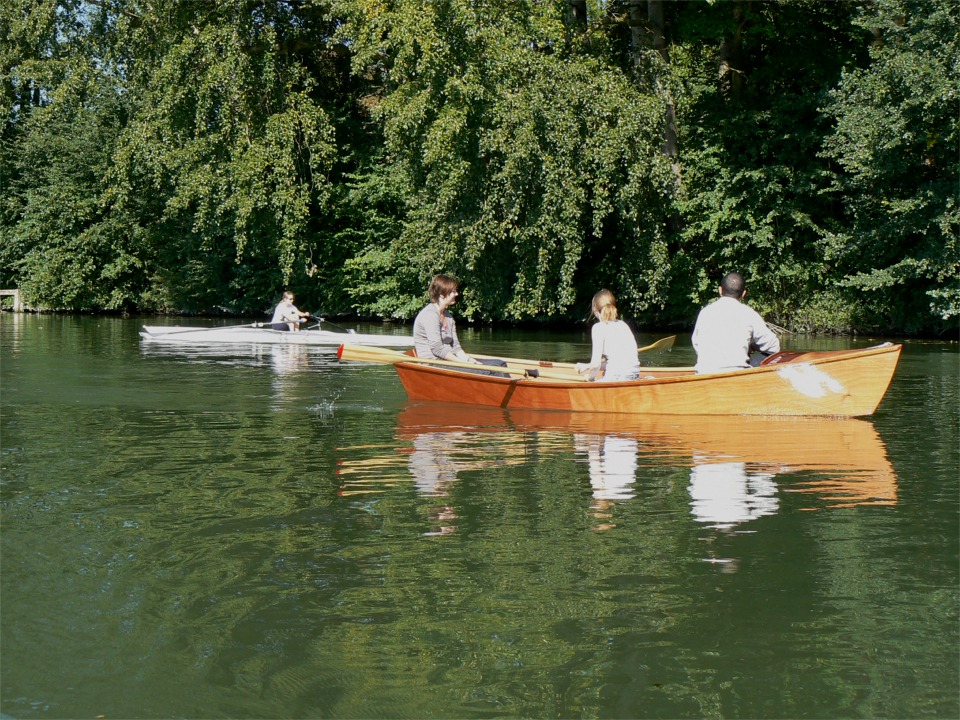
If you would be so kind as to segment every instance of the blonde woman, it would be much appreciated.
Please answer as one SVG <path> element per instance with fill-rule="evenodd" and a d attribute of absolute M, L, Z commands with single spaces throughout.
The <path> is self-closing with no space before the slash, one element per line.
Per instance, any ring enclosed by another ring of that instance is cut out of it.
<path fill-rule="evenodd" d="M 619 319 L 615 297 L 609 290 L 603 289 L 593 296 L 592 311 L 597 321 L 592 328 L 592 356 L 589 364 L 578 363 L 575 369 L 589 380 L 596 380 L 599 372 L 603 369 L 602 381 L 620 381 L 636 379 L 639 375 L 638 347 L 633 333 L 624 321 Z"/>

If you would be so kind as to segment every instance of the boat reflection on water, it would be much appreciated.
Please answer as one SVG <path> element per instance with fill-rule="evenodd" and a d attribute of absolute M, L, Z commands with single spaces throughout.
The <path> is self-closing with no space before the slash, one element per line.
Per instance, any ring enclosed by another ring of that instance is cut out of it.
<path fill-rule="evenodd" d="M 140 354 L 145 357 L 176 360 L 192 364 L 220 364 L 238 367 L 256 367 L 268 365 L 272 368 L 277 376 L 308 369 L 311 363 L 326 358 L 331 364 L 336 362 L 335 355 L 327 348 L 313 348 L 301 345 L 241 344 L 214 344 L 142 343 L 140 347 Z"/>
<path fill-rule="evenodd" d="M 267 347 L 272 367 L 278 379 L 286 375 L 308 369 L 310 357 L 309 347 L 300 345 L 272 345 Z"/>
<path fill-rule="evenodd" d="M 897 500 L 896 476 L 880 437 L 871 422 L 857 419 L 706 416 L 655 416 L 503 410 L 431 403 L 408 405 L 398 416 L 397 438 L 411 443 L 406 456 L 348 459 L 341 462 L 342 494 L 382 491 L 388 485 L 413 482 L 420 495 L 446 497 L 460 473 L 537 462 L 571 452 L 588 467 L 592 493 L 591 511 L 600 522 L 596 529 L 611 527 L 607 514 L 613 504 L 633 499 L 645 467 L 689 467 L 689 505 L 692 518 L 710 528 L 729 529 L 778 512 L 783 493 L 808 495 L 810 500 L 802 509 L 851 507 L 861 505 L 894 505 Z"/>

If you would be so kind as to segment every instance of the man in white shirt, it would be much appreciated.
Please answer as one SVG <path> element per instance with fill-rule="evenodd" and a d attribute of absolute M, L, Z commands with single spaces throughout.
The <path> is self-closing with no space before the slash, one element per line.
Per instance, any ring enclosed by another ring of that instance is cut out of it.
<path fill-rule="evenodd" d="M 733 371 L 750 367 L 749 356 L 752 347 L 766 354 L 772 354 L 780 351 L 779 339 L 769 328 L 758 313 L 741 302 L 746 293 L 745 282 L 741 274 L 733 272 L 726 275 L 719 286 L 719 299 L 703 308 L 699 313 L 693 333 L 692 340 L 697 356 L 696 373 L 701 374 Z"/>
<path fill-rule="evenodd" d="M 288 331 L 299 331 L 301 322 L 306 318 L 311 317 L 309 313 L 300 311 L 294 304 L 294 294 L 287 290 L 283 295 L 281 301 L 275 309 L 271 322 L 271 328 L 275 330 Z"/>

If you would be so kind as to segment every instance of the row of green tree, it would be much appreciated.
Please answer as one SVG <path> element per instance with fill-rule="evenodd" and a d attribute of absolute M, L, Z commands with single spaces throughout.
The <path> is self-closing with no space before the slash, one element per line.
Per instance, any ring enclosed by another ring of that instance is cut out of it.
<path fill-rule="evenodd" d="M 727 270 L 746 274 L 753 304 L 779 325 L 806 331 L 954 332 L 960 316 L 960 141 L 960 6 L 953 0 L 700 0 L 35 0 L 2 0 L 0 14 L 3 114 L 0 160 L 0 285 L 18 287 L 32 306 L 68 310 L 260 314 L 289 286 L 306 308 L 359 317 L 410 318 L 420 306 L 431 274 L 448 271 L 462 280 L 461 316 L 478 321 L 582 320 L 590 296 L 602 286 L 615 291 L 625 314 L 646 327 L 688 326 Z"/>

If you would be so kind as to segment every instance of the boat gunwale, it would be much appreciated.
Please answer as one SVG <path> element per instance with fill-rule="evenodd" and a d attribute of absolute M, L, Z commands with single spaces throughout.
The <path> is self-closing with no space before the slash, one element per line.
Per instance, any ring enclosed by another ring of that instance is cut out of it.
<path fill-rule="evenodd" d="M 508 378 L 472 373 L 456 368 L 447 368 L 440 365 L 400 362 L 394 363 L 397 368 L 420 371 L 438 372 L 446 376 L 498 384 L 514 384 L 522 382 L 553 388 L 605 388 L 632 387 L 683 382 L 706 381 L 731 377 L 746 377 L 778 371 L 783 367 L 809 365 L 822 365 L 902 351 L 902 344 L 886 342 L 880 345 L 859 349 L 828 351 L 806 351 L 811 352 L 827 352 L 831 355 L 804 360 L 797 358 L 781 363 L 741 369 L 717 373 L 697 374 L 693 367 L 656 367 L 656 372 L 682 372 L 686 374 L 621 381 L 591 382 L 559 380 L 532 376 Z M 649 372 L 655 368 L 646 368 Z M 646 369 L 641 367 L 641 373 Z"/>

